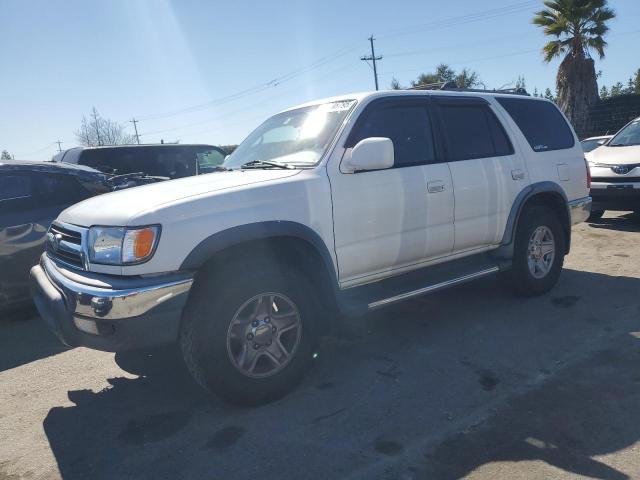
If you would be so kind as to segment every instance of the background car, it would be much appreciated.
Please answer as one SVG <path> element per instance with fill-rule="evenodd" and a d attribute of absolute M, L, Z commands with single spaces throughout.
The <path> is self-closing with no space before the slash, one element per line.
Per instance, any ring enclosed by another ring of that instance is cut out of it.
<path fill-rule="evenodd" d="M 29 269 L 36 264 L 43 251 L 46 233 L 53 219 L 68 206 L 95 195 L 134 186 L 156 180 L 138 176 L 111 176 L 85 166 L 49 162 L 41 163 L 17 161 L 2 161 L 0 165 L 0 311 L 21 306 L 30 302 L 28 285 Z"/>
<path fill-rule="evenodd" d="M 605 143 L 614 136 L 612 135 L 605 135 L 599 136 L 591 137 L 584 139 L 580 142 L 585 153 L 589 152 L 597 148 Z"/>
<path fill-rule="evenodd" d="M 617 133 L 603 146 L 585 154 L 585 157 L 588 161 L 592 179 L 590 194 L 594 200 L 590 220 L 600 218 L 606 210 L 633 211 L 640 214 L 640 116 L 630 122 Z"/>
<path fill-rule="evenodd" d="M 222 148 L 210 145 L 198 144 L 155 144 L 148 145 L 105 146 L 101 147 L 78 147 L 69 149 L 54 156 L 53 161 L 89 166 L 106 173 L 115 174 L 128 174 L 140 172 L 147 175 L 174 179 L 206 173 L 213 171 L 223 162 L 227 154 Z"/>

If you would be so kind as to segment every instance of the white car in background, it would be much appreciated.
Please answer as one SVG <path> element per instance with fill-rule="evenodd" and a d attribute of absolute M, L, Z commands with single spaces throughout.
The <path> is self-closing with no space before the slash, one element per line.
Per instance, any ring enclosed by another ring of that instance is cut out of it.
<path fill-rule="evenodd" d="M 593 201 L 591 219 L 598 218 L 607 210 L 616 210 L 640 212 L 640 116 L 630 122 L 624 127 L 609 141 L 605 145 L 585 154 L 592 175 L 591 194 Z"/>

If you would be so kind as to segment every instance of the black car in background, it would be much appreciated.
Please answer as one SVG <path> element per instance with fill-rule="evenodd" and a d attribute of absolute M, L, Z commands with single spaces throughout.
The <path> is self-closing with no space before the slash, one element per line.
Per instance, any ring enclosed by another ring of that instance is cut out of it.
<path fill-rule="evenodd" d="M 223 162 L 227 154 L 222 148 L 203 144 L 146 144 L 144 145 L 133 145 L 71 148 L 54 156 L 53 161 L 82 165 L 88 166 L 109 174 L 128 174 L 140 172 L 150 176 L 161 177 L 172 179 L 208 173 L 216 170 Z"/>
<path fill-rule="evenodd" d="M 94 195 L 154 181 L 145 177 L 127 176 L 114 177 L 88 167 L 48 162 L 40 163 L 21 161 L 1 161 L 0 166 L 0 311 L 22 306 L 30 302 L 28 283 L 30 268 L 37 263 L 44 249 L 45 237 L 50 224 L 60 212 L 69 206 Z"/>

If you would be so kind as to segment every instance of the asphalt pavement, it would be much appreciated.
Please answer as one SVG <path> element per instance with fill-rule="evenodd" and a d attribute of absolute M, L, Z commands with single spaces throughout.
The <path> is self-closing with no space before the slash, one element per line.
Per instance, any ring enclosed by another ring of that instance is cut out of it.
<path fill-rule="evenodd" d="M 514 298 L 504 291 L 496 278 L 488 278 L 372 313 L 353 337 L 326 339 L 319 348 L 315 364 L 302 384 L 286 398 L 258 408 L 235 408 L 202 393 L 189 378 L 174 347 L 119 354 L 63 348 L 33 311 L 0 319 L 0 480 L 34 479 L 262 479 L 444 479 L 597 478 L 614 480 L 640 477 L 640 218 L 614 211 L 599 222 L 575 226 L 573 245 L 558 286 L 547 295 L 530 299 Z"/>

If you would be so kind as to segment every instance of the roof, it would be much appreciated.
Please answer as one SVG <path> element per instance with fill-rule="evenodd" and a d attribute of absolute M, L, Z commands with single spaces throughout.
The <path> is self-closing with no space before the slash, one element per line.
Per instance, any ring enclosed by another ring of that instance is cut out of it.
<path fill-rule="evenodd" d="M 388 90 L 361 92 L 354 93 L 319 99 L 302 104 L 283 110 L 288 111 L 300 108 L 326 103 L 340 101 L 355 100 L 360 103 L 364 100 L 397 96 L 429 96 L 433 95 L 440 96 L 450 96 L 454 97 L 458 96 L 487 98 L 488 97 L 519 98 L 524 98 L 530 100 L 549 102 L 549 100 L 538 97 L 519 95 L 488 90 L 484 91 L 456 90 L 406 90 Z"/>
<path fill-rule="evenodd" d="M 40 162 L 17 160 L 2 160 L 0 163 L 0 173 L 10 171 L 30 171 L 35 172 L 58 173 L 83 174 L 89 174 L 104 175 L 102 172 L 86 166 L 65 163 L 49 162 Z"/>
<path fill-rule="evenodd" d="M 131 148 L 158 147 L 168 148 L 185 147 L 203 147 L 220 149 L 222 148 L 214 145 L 199 143 L 195 143 L 191 144 L 183 143 L 155 143 L 151 144 L 130 144 L 114 145 L 92 146 L 93 147 L 81 146 L 73 147 L 66 150 L 93 150 L 108 149 Z"/>

